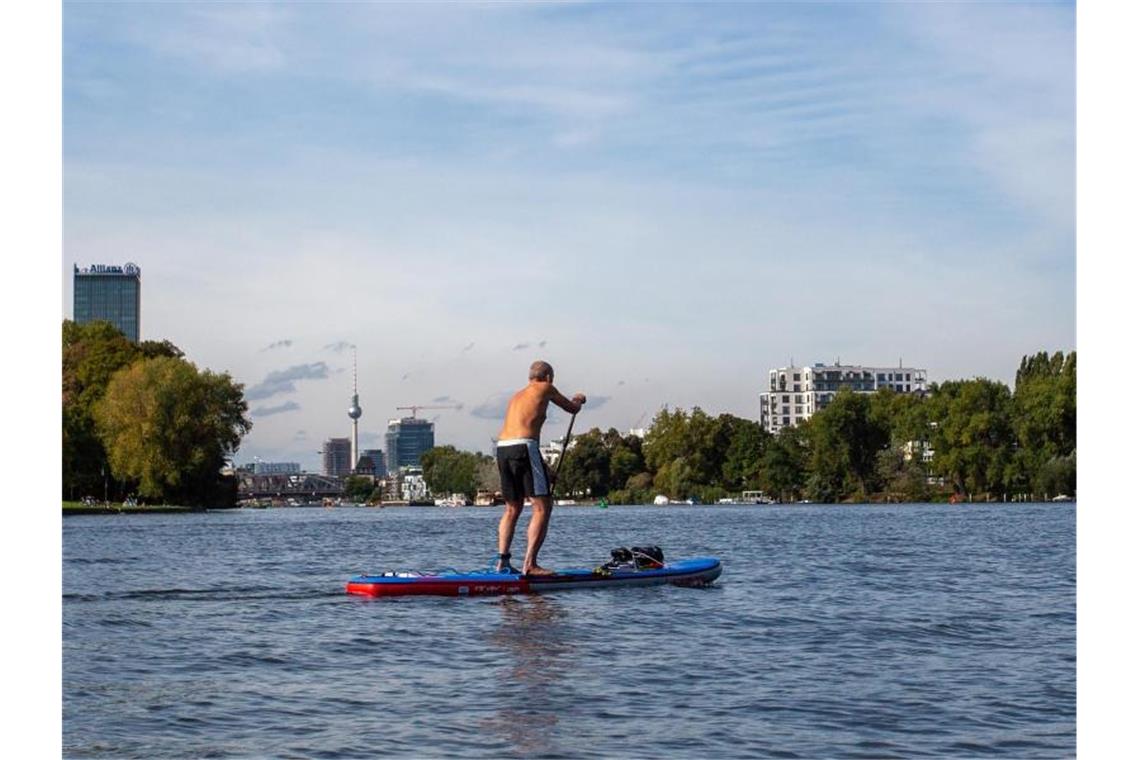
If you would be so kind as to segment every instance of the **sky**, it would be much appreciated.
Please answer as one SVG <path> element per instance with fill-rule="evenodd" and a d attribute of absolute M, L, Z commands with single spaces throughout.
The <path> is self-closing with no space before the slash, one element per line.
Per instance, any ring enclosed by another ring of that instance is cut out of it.
<path fill-rule="evenodd" d="M 926 367 L 933 381 L 980 376 L 1011 382 L 1022 354 L 1075 348 L 1075 24 L 1073 3 L 547 4 L 65 3 L 63 15 L 64 252 L 61 270 L 62 316 L 70 318 L 72 265 L 137 263 L 142 269 L 142 337 L 174 342 L 201 368 L 228 372 L 245 387 L 254 425 L 237 460 L 297 461 L 316 470 L 323 440 L 348 435 L 353 347 L 358 361 L 361 448 L 382 447 L 386 422 L 410 404 L 454 407 L 419 412 L 436 421 L 436 443 L 488 451 L 508 393 L 524 384 L 531 360 L 549 360 L 561 390 L 590 397 L 575 429 L 643 426 L 665 404 L 758 418 L 760 393 L 773 366 L 829 362 Z M 545 437 L 560 436 L 568 418 L 554 414 Z"/>

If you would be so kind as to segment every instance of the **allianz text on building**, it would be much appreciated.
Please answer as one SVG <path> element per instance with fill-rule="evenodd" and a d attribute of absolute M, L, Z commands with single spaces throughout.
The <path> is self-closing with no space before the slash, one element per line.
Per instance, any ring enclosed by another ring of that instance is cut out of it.
<path fill-rule="evenodd" d="M 899 366 L 894 368 L 868 367 L 856 365 L 825 365 L 817 363 L 809 367 L 783 367 L 769 371 L 769 390 L 760 393 L 761 401 L 760 421 L 765 430 L 774 434 L 784 427 L 793 426 L 807 419 L 830 403 L 841 388 L 849 388 L 854 392 L 871 393 L 881 388 L 889 388 L 900 393 L 921 393 L 927 390 L 926 370 Z"/>

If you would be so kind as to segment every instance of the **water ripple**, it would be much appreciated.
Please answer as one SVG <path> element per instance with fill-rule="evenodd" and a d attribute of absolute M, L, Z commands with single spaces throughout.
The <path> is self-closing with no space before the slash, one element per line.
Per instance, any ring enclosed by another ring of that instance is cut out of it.
<path fill-rule="evenodd" d="M 543 553 L 553 565 L 590 565 L 606 557 L 611 546 L 654 542 L 672 556 L 719 555 L 725 563 L 725 576 L 713 587 L 598 590 L 526 598 L 360 600 L 343 594 L 346 577 L 387 567 L 484 567 L 493 545 L 498 512 L 479 509 L 293 510 L 165 516 L 78 516 L 64 521 L 64 755 L 71 757 L 363 757 L 610 758 L 636 753 L 658 758 L 713 756 L 756 758 L 1058 757 L 1075 754 L 1075 506 L 1065 505 L 624 508 L 559 510 Z"/>

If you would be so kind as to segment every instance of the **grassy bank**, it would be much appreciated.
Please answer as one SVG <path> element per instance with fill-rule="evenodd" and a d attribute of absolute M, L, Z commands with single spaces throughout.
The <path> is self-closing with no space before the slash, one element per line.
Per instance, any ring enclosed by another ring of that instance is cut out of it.
<path fill-rule="evenodd" d="M 125 506 L 114 503 L 105 503 L 85 504 L 81 502 L 62 501 L 62 510 L 64 515 L 89 514 L 138 514 L 161 513 L 176 513 L 195 511 L 188 507 L 168 505 L 144 505 Z"/>

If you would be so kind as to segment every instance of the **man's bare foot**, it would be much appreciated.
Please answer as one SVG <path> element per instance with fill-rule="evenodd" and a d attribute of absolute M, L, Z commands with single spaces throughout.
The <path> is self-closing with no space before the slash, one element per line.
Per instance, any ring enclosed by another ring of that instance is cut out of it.
<path fill-rule="evenodd" d="M 535 564 L 529 569 L 524 568 L 523 575 L 542 576 L 554 575 L 556 572 L 542 567 Z"/>

